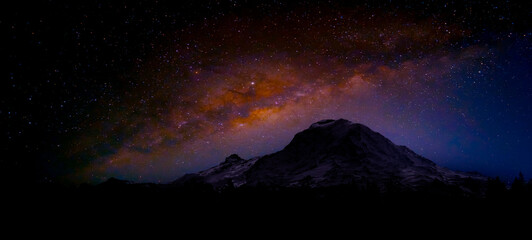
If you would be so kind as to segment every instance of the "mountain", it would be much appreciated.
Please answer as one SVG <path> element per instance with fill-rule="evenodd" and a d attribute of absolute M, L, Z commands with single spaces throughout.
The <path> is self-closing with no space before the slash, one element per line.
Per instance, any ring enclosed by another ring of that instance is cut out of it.
<path fill-rule="evenodd" d="M 417 154 L 405 146 L 398 146 L 382 135 L 361 124 L 351 122 L 344 119 L 337 120 L 322 120 L 311 125 L 308 129 L 296 134 L 292 141 L 281 151 L 260 157 L 244 159 L 235 154 L 228 157 L 219 165 L 198 173 L 185 175 L 173 183 L 179 185 L 197 183 L 212 185 L 216 189 L 262 186 L 269 186 L 289 188 L 323 188 L 337 186 L 353 185 L 361 189 L 375 188 L 381 191 L 416 191 L 427 188 L 436 184 L 454 187 L 466 193 L 474 192 L 472 185 L 476 186 L 483 185 L 488 179 L 479 174 L 454 171 L 438 166 L 433 162 Z"/>

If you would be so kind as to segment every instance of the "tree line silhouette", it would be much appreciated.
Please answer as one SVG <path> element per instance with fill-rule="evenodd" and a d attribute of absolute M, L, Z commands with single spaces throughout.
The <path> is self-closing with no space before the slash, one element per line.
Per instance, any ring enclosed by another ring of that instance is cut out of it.
<path fill-rule="evenodd" d="M 520 172 L 518 176 L 514 178 L 513 182 L 509 186 L 502 181 L 499 177 L 489 178 L 487 183 L 486 198 L 489 200 L 494 200 L 498 201 L 505 200 L 513 200 L 524 201 L 532 199 L 532 178 L 527 183 L 522 172 Z"/>

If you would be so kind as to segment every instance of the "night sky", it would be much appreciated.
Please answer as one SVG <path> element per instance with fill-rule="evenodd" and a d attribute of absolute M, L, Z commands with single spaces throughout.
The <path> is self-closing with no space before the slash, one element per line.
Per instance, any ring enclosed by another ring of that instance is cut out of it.
<path fill-rule="evenodd" d="M 112 176 L 137 182 L 169 182 L 183 175 L 216 165 L 232 153 L 248 158 L 278 151 L 288 144 L 294 135 L 320 120 L 342 118 L 361 123 L 443 166 L 456 170 L 475 171 L 494 177 L 512 178 L 522 171 L 527 178 L 532 177 L 532 55 L 531 6 L 523 1 L 444 1 L 367 3 L 344 1 L 78 1 L 42 1 L 4 7 L 0 19 L 3 42 L 1 49 L 4 60 L 1 101 L 2 137 L 8 143 L 2 144 L 2 179 L 8 181 L 20 181 L 23 177 L 33 182 L 81 183 L 85 182 L 98 183 Z"/>

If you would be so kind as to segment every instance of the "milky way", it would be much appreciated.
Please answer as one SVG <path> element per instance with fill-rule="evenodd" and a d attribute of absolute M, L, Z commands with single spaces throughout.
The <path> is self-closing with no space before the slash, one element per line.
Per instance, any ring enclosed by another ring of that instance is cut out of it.
<path fill-rule="evenodd" d="M 127 60 L 132 66 L 103 84 L 112 94 L 99 96 L 78 126 L 82 130 L 63 144 L 66 148 L 57 155 L 59 160 L 47 168 L 62 168 L 57 177 L 70 182 L 99 182 L 113 176 L 140 182 L 169 182 L 184 174 L 213 166 L 230 154 L 236 153 L 245 158 L 267 154 L 282 149 L 297 132 L 322 119 L 343 118 L 364 124 L 388 137 L 397 144 L 404 145 L 442 165 L 460 170 L 476 170 L 491 175 L 532 170 L 531 161 L 522 161 L 524 154 L 507 146 L 513 145 L 519 148 L 529 146 L 531 110 L 521 102 L 530 100 L 529 73 L 530 34 L 507 31 L 480 32 L 464 18 L 459 18 L 453 10 L 428 14 L 418 9 L 400 8 L 371 8 L 366 5 L 343 7 L 326 4 L 307 4 L 285 9 L 282 4 L 249 10 L 235 11 L 224 9 L 159 33 L 155 41 L 151 40 L 149 54 Z M 142 21 L 146 19 L 128 19 L 128 21 Z M 505 165 L 505 171 L 496 171 Z"/>

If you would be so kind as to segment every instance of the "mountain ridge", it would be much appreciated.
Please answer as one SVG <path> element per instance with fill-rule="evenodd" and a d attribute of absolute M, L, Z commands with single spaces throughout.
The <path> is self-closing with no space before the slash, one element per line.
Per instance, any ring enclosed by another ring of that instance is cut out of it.
<path fill-rule="evenodd" d="M 404 146 L 397 145 L 379 133 L 360 123 L 353 123 L 344 119 L 326 119 L 314 123 L 307 129 L 297 133 L 289 144 L 280 151 L 259 157 L 244 159 L 235 154 L 227 157 L 225 161 L 216 166 L 200 172 L 186 175 L 176 180 L 172 184 L 181 185 L 190 183 L 192 179 L 197 183 L 208 184 L 219 190 L 230 188 L 265 186 L 273 186 L 291 188 L 315 188 L 345 185 L 352 185 L 362 189 L 374 186 L 381 192 L 391 191 L 392 187 L 401 191 L 416 191 L 428 187 L 436 181 L 445 185 L 459 187 L 463 192 L 468 194 L 474 191 L 463 185 L 466 181 L 486 182 L 487 178 L 479 174 L 454 171 L 441 167 Z"/>

